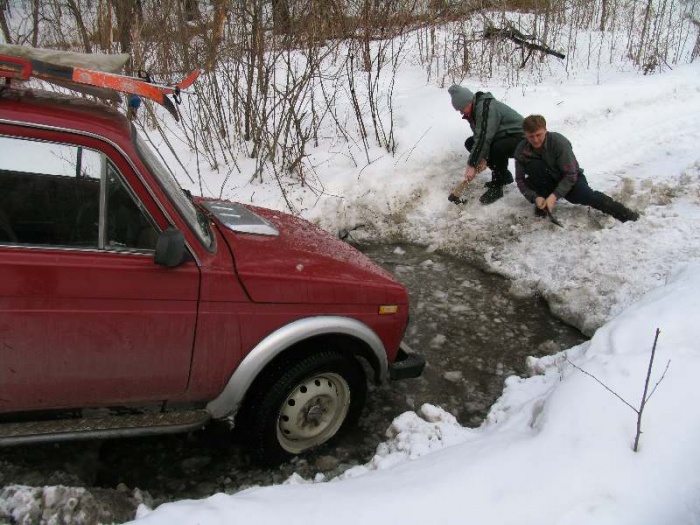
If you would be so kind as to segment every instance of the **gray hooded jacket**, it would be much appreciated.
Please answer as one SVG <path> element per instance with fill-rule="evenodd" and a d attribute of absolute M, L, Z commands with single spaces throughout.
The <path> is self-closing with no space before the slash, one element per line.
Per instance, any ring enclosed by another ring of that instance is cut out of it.
<path fill-rule="evenodd" d="M 471 118 L 467 119 L 474 134 L 474 144 L 468 160 L 470 166 L 476 167 L 481 159 L 488 159 L 491 146 L 494 140 L 510 136 L 524 137 L 522 128 L 523 118 L 520 114 L 504 103 L 499 101 L 489 92 L 476 92 Z"/>

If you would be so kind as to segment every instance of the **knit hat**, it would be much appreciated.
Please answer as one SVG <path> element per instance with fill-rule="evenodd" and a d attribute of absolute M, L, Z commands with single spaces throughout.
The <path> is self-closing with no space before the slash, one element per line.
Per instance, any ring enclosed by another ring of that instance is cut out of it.
<path fill-rule="evenodd" d="M 468 89 L 459 85 L 455 84 L 448 88 L 448 92 L 451 97 L 451 102 L 454 109 L 458 111 L 462 111 L 472 100 L 474 96 L 472 92 Z"/>

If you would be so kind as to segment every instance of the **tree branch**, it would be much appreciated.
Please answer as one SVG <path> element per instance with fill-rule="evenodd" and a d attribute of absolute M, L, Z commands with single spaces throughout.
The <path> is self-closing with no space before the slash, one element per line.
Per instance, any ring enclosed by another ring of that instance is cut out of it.
<path fill-rule="evenodd" d="M 538 43 L 533 42 L 537 38 L 532 35 L 526 35 L 521 32 L 510 25 L 503 28 L 497 28 L 490 25 L 484 30 L 483 35 L 485 39 L 507 39 L 514 42 L 523 48 L 533 51 L 537 51 L 554 56 L 561 59 L 565 59 L 565 54 Z M 523 64 L 528 60 L 526 59 Z"/>
<path fill-rule="evenodd" d="M 671 360 L 668 360 L 664 371 L 647 398 L 647 402 L 650 400 L 656 390 L 656 389 L 664 378 L 668 369 L 670 365 Z"/>
<path fill-rule="evenodd" d="M 596 377 L 590 373 L 575 364 L 571 361 L 570 361 L 567 356 L 566 361 L 579 371 L 592 378 L 621 401 L 626 405 L 632 409 L 635 413 L 639 413 L 638 409 L 633 406 L 618 394 L 602 382 Z"/>

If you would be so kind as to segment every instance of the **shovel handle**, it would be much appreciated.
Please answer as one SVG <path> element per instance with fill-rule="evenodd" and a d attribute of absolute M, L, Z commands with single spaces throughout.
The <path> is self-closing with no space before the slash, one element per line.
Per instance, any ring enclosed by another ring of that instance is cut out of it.
<path fill-rule="evenodd" d="M 456 197 L 460 197 L 468 185 L 469 183 L 466 179 L 461 181 L 458 185 L 456 185 L 452 191 L 452 194 L 456 196 Z"/>

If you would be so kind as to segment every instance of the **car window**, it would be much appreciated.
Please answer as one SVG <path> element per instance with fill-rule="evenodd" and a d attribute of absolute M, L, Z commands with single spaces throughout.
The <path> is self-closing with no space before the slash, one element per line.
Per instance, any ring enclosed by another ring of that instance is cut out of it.
<path fill-rule="evenodd" d="M 92 249 L 127 250 L 154 250 L 158 231 L 126 184 L 116 167 L 108 161 L 103 153 L 84 147 L 0 136 L 0 244 L 42 245 Z"/>
<path fill-rule="evenodd" d="M 136 132 L 134 138 L 136 147 L 142 159 L 156 178 L 187 222 L 192 230 L 207 249 L 213 250 L 213 236 L 209 224 L 209 220 L 199 207 L 195 206 L 190 193 L 183 190 L 168 167 L 162 163 L 151 149 Z"/>
<path fill-rule="evenodd" d="M 106 245 L 113 249 L 155 249 L 158 233 L 139 203 L 134 197 L 130 190 L 113 164 L 107 162 L 106 191 Z"/>

